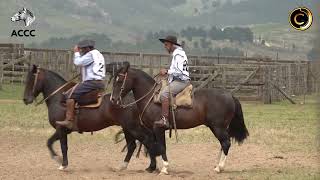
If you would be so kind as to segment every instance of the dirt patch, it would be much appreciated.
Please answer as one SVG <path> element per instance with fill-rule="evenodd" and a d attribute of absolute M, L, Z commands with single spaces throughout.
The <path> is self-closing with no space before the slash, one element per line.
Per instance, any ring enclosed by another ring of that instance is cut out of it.
<path fill-rule="evenodd" d="M 105 142 L 92 136 L 89 141 L 80 141 L 74 136 L 69 139 L 69 166 L 67 171 L 63 172 L 57 170 L 58 165 L 49 157 L 49 153 L 46 147 L 46 136 L 29 136 L 6 134 L 1 131 L 0 146 L 0 179 L 102 179 L 202 179 L 246 179 L 251 176 L 263 179 L 270 177 L 289 174 L 299 169 L 304 173 L 309 172 L 311 176 L 317 175 L 319 158 L 318 154 L 308 154 L 296 152 L 286 153 L 282 152 L 272 152 L 266 147 L 246 143 L 241 146 L 233 145 L 228 156 L 225 173 L 216 174 L 213 170 L 216 163 L 219 147 L 216 142 L 211 143 L 189 144 L 168 144 L 168 155 L 170 166 L 170 175 L 164 176 L 160 176 L 156 173 L 149 174 L 143 170 L 149 165 L 149 159 L 142 157 L 138 159 L 133 157 L 126 171 L 118 171 L 117 169 L 124 158 L 125 153 L 120 153 L 123 144 L 115 145 L 110 142 Z M 55 143 L 55 149 L 60 153 L 59 143 Z M 158 159 L 158 167 L 162 167 L 161 159 Z"/>

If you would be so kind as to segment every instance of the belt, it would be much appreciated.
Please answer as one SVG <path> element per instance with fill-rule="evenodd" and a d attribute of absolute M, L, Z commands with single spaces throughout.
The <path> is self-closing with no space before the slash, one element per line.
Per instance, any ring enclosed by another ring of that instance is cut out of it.
<path fill-rule="evenodd" d="M 104 80 L 99 80 L 94 79 L 90 80 L 85 80 L 88 81 L 102 81 Z"/>
<path fill-rule="evenodd" d="M 173 76 L 173 81 L 186 82 L 190 81 L 188 80 L 183 80 L 178 77 Z"/>

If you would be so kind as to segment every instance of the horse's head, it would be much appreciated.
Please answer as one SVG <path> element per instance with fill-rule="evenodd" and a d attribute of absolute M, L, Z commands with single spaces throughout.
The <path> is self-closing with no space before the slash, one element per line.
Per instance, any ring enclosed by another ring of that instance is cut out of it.
<path fill-rule="evenodd" d="M 34 100 L 40 93 L 43 89 L 44 71 L 36 66 L 37 65 L 32 65 L 29 69 L 26 78 L 25 83 L 25 87 L 23 100 L 26 105 L 29 104 L 31 104 Z"/>
<path fill-rule="evenodd" d="M 12 22 L 23 20 L 27 18 L 27 9 L 26 8 L 22 8 L 24 9 L 20 10 L 11 17 L 11 21 L 14 21 Z"/>
<path fill-rule="evenodd" d="M 121 103 L 123 97 L 127 95 L 130 90 L 132 90 L 133 84 L 133 79 L 132 74 L 129 73 L 129 69 L 130 65 L 129 62 L 124 62 L 122 67 L 116 72 L 115 71 L 114 77 L 112 93 L 110 97 L 111 102 L 117 104 Z"/>

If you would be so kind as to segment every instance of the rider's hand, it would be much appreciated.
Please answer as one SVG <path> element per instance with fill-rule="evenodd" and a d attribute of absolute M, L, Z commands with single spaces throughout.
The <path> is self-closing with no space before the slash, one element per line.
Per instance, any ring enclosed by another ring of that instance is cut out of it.
<path fill-rule="evenodd" d="M 160 71 L 160 75 L 166 75 L 167 74 L 167 70 L 165 69 L 161 69 Z"/>
<path fill-rule="evenodd" d="M 79 52 L 79 49 L 77 45 L 75 45 L 73 51 L 75 52 Z"/>

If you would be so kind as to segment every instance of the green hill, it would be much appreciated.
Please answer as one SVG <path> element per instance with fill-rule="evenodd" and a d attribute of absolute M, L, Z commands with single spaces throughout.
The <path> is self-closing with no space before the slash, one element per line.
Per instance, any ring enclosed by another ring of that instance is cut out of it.
<path fill-rule="evenodd" d="M 27 0 L 3 1 L 0 1 L 0 21 L 1 25 L 0 34 L 0 41 L 13 42 L 19 41 L 24 43 L 39 42 L 47 39 L 50 37 L 67 37 L 74 35 L 88 33 L 104 33 L 113 40 L 119 40 L 131 42 L 135 42 L 144 38 L 145 33 L 151 30 L 156 31 L 170 29 L 179 31 L 186 26 L 207 26 L 216 25 L 219 27 L 234 25 L 244 25 L 273 23 L 288 24 L 287 19 L 288 13 L 292 8 L 302 4 L 313 7 L 314 4 L 307 0 L 206 0 L 102 0 Z M 24 27 L 19 23 L 14 23 L 10 21 L 10 17 L 19 9 L 23 7 L 30 9 L 36 15 L 36 20 L 31 28 L 36 29 L 36 37 L 30 38 L 11 38 L 10 35 L 13 29 L 19 29 Z"/>

